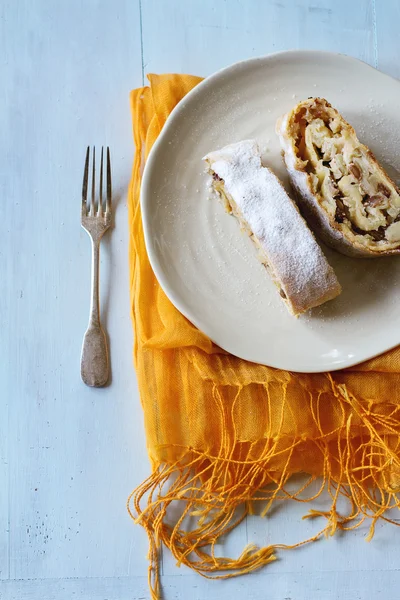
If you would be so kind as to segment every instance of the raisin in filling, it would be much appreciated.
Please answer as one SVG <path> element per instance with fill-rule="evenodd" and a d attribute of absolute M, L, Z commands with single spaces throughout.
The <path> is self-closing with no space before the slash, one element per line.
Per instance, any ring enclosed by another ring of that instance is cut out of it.
<path fill-rule="evenodd" d="M 353 132 L 338 119 L 337 113 L 322 100 L 316 99 L 313 104 L 301 108 L 296 118 L 298 128 L 297 145 L 299 157 L 305 162 L 305 169 L 310 175 L 314 190 L 321 195 L 323 208 L 331 214 L 338 225 L 345 224 L 356 235 L 366 236 L 372 242 L 400 243 L 400 196 L 399 191 L 377 166 L 370 152 L 359 143 Z"/>

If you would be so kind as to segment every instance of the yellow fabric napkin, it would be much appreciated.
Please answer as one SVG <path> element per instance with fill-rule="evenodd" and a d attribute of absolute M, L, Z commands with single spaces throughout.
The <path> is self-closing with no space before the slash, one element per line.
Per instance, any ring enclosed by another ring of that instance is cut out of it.
<path fill-rule="evenodd" d="M 326 517 L 320 535 L 353 528 L 369 518 L 371 538 L 377 518 L 389 519 L 391 508 L 399 507 L 400 475 L 400 348 L 351 369 L 330 374 L 296 374 L 250 363 L 232 356 L 217 347 L 174 308 L 161 289 L 150 266 L 144 242 L 139 197 L 143 164 L 172 109 L 202 79 L 186 75 L 149 75 L 150 86 L 132 91 L 131 98 L 136 153 L 129 198 L 130 253 L 132 315 L 135 332 L 134 357 L 145 421 L 148 451 L 153 473 L 129 498 L 128 507 L 132 516 L 147 529 L 150 541 L 149 581 L 153 599 L 158 597 L 158 547 L 163 542 L 178 560 L 207 577 L 229 577 L 256 569 L 274 559 L 276 550 L 288 546 L 247 547 L 237 559 L 215 557 L 213 548 L 220 536 L 227 533 L 256 507 L 265 516 L 273 501 L 292 498 L 309 503 L 308 517 Z M 325 511 L 312 510 L 312 498 L 304 500 L 305 485 L 295 493 L 285 489 L 289 476 L 300 471 L 309 475 L 308 484 L 321 476 L 321 488 L 329 491 L 332 501 Z M 351 500 L 348 514 L 339 514 L 336 507 L 341 494 Z M 171 520 L 170 509 L 178 500 L 179 517 Z"/>

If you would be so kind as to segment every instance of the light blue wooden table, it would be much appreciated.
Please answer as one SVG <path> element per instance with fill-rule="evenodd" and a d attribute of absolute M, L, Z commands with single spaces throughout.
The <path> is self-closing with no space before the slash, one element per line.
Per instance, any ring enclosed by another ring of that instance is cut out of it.
<path fill-rule="evenodd" d="M 146 72 L 188 72 L 204 76 L 237 60 L 291 48 L 325 49 L 353 55 L 392 75 L 400 78 L 400 3 L 396 0 L 60 0 L 0 0 L 0 213 L 1 217 L 0 258 L 0 599 L 5 600 L 138 600 L 147 598 L 147 540 L 142 530 L 131 523 L 124 505 L 129 492 L 149 474 L 141 410 L 131 358 L 132 336 L 129 314 L 126 193 L 133 155 L 128 90 L 142 84 Z M 365 543 L 365 528 L 290 552 L 260 573 L 227 582 L 209 582 L 183 568 L 177 569 L 166 551 L 161 559 L 165 600 L 243 600 L 376 600 L 398 600 L 400 593 L 400 533 L 395 527 L 380 525 L 372 544 Z M 86 144 L 109 144 L 112 150 L 116 212 L 115 227 L 102 246 L 102 314 L 111 338 L 112 384 L 101 391 L 85 388 L 79 378 L 79 355 L 89 309 L 89 240 L 79 224 L 79 193 Z M 288 508 L 271 520 L 251 518 L 230 536 L 221 552 L 237 555 L 246 543 L 295 542 L 317 530 L 320 524 L 300 520 L 305 510 L 302 505 Z"/>

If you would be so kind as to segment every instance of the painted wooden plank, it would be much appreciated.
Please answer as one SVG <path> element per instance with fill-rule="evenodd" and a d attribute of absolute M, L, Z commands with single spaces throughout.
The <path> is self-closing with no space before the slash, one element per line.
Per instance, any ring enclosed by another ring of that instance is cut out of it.
<path fill-rule="evenodd" d="M 400 63 L 399 59 L 400 53 L 400 41 L 398 33 L 398 28 L 400 21 L 400 4 L 394 0 L 387 2 L 384 0 L 376 0 L 374 5 L 376 22 L 376 41 L 377 65 L 379 69 L 395 77 L 400 78 Z"/>
<path fill-rule="evenodd" d="M 147 541 L 139 528 L 133 529 L 124 504 L 131 489 L 149 474 L 141 414 L 132 362 L 132 332 L 130 323 L 126 191 L 131 171 L 133 151 L 128 91 L 141 83 L 141 62 L 139 2 L 124 0 L 115 3 L 108 0 L 77 0 L 56 3 L 4 0 L 2 4 L 0 47 L 2 74 L 0 119 L 2 135 L 0 163 L 2 187 L 2 292 L 1 309 L 2 339 L 6 344 L 2 354 L 1 432 L 0 463 L 2 510 L 7 496 L 6 462 L 9 469 L 9 511 L 0 510 L 2 574 L 18 579 L 84 576 L 119 576 L 145 573 Z M 85 151 L 88 144 L 110 144 L 112 156 L 116 213 L 115 227 L 102 244 L 102 315 L 109 332 L 112 364 L 112 385 L 100 391 L 87 388 L 80 382 L 79 365 L 81 341 L 87 324 L 90 292 L 90 245 L 86 233 L 80 228 L 80 192 Z M 9 405 L 9 454 L 4 449 L 3 426 Z M 10 522 L 9 548 L 4 536 L 4 514 Z"/>
<path fill-rule="evenodd" d="M 266 572 L 263 576 L 255 574 L 237 579 L 222 581 L 208 581 L 195 574 L 187 577 L 173 576 L 164 576 L 162 589 L 165 600 L 205 600 L 231 600 L 235 598 L 242 600 L 308 600 L 312 599 L 325 600 L 398 600 L 398 591 L 400 584 L 400 570 L 382 571 L 373 569 L 364 572 L 359 579 L 352 577 L 352 573 L 335 571 L 320 573 L 301 572 L 297 573 L 286 572 L 279 574 Z M 124 578 L 98 578 L 80 579 L 17 581 L 0 582 L 0 592 L 2 600 L 96 600 L 148 600 L 147 577 L 126 577 Z"/>
<path fill-rule="evenodd" d="M 0 320 L 4 344 L 0 346 L 0 375 L 2 382 L 0 433 L 0 577 L 13 580 L 0 582 L 0 597 L 9 600 L 36 600 L 82 598 L 118 600 L 148 598 L 145 555 L 147 543 L 140 528 L 131 526 L 123 503 L 131 488 L 149 474 L 141 414 L 131 362 L 131 334 L 129 318 L 125 189 L 130 175 L 132 148 L 127 91 L 141 82 L 139 2 L 80 0 L 54 4 L 46 0 L 36 2 L 3 0 L 0 7 L 0 50 L 3 78 L 0 93 L 0 128 L 4 137 L 0 150 L 0 189 L 5 213 L 1 233 L 8 259 L 0 262 L 5 293 L 0 297 Z M 189 0 L 142 0 L 144 70 L 208 73 L 237 60 L 287 48 L 317 48 L 347 52 L 398 76 L 395 26 L 399 17 L 397 3 L 365 0 L 356 3 L 323 1 Z M 327 540 L 283 555 L 281 560 L 256 575 L 226 582 L 208 582 L 184 569 L 177 569 L 170 557 L 165 558 L 163 582 L 166 598 L 243 598 L 280 600 L 284 598 L 337 600 L 398 597 L 399 575 L 395 562 L 397 538 L 394 528 L 382 526 L 372 544 L 364 543 L 365 529 L 341 539 Z M 78 228 L 79 210 L 70 210 L 75 198 L 78 205 L 84 147 L 89 143 L 109 143 L 113 149 L 114 187 L 117 203 L 116 227 L 104 245 L 102 259 L 103 311 L 110 334 L 113 365 L 113 385 L 101 391 L 87 390 L 79 381 L 79 350 L 87 316 L 89 287 L 89 245 L 85 233 Z M 295 541 L 318 529 L 318 523 L 299 521 L 304 509 L 301 505 L 287 506 L 273 520 L 250 519 L 227 540 L 221 551 L 237 556 L 245 542 Z"/>
<path fill-rule="evenodd" d="M 9 477 L 10 473 L 9 466 L 9 445 L 8 438 L 9 416 L 9 402 L 13 400 L 8 396 L 3 399 L 0 403 L 1 408 L 0 429 L 0 530 L 0 580 L 9 578 L 9 540 L 10 536 L 9 521 Z M 6 356 L 6 344 L 10 341 L 6 338 L 3 338 L 0 348 L 0 381 L 4 382 L 6 377 Z M 5 332 L 4 313 L 0 310 L 2 314 L 2 318 L 0 318 L 0 327 L 1 331 Z M 0 261 L 4 261 L 1 250 L 0 252 Z"/>
<path fill-rule="evenodd" d="M 371 64 L 375 64 L 373 0 L 360 0 L 356 2 L 323 0 L 276 1 L 272 0 L 192 0 L 185 2 L 178 0 L 142 0 L 143 55 L 145 72 L 189 72 L 205 76 L 218 69 L 240 60 L 282 50 L 303 48 L 336 51 L 355 56 Z"/>

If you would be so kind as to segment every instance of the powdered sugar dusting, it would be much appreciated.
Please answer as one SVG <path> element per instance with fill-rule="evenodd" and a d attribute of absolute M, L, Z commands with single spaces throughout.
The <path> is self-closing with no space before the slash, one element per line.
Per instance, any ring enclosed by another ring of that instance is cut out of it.
<path fill-rule="evenodd" d="M 269 263 L 282 286 L 288 299 L 293 306 L 295 312 L 301 312 L 337 295 L 340 289 L 336 277 L 312 234 L 279 180 L 272 171 L 261 165 L 261 157 L 257 142 L 253 140 L 247 140 L 227 146 L 217 152 L 212 152 L 205 157 L 212 169 L 225 183 L 225 188 L 235 201 L 248 225 L 259 241 L 268 258 Z"/>

